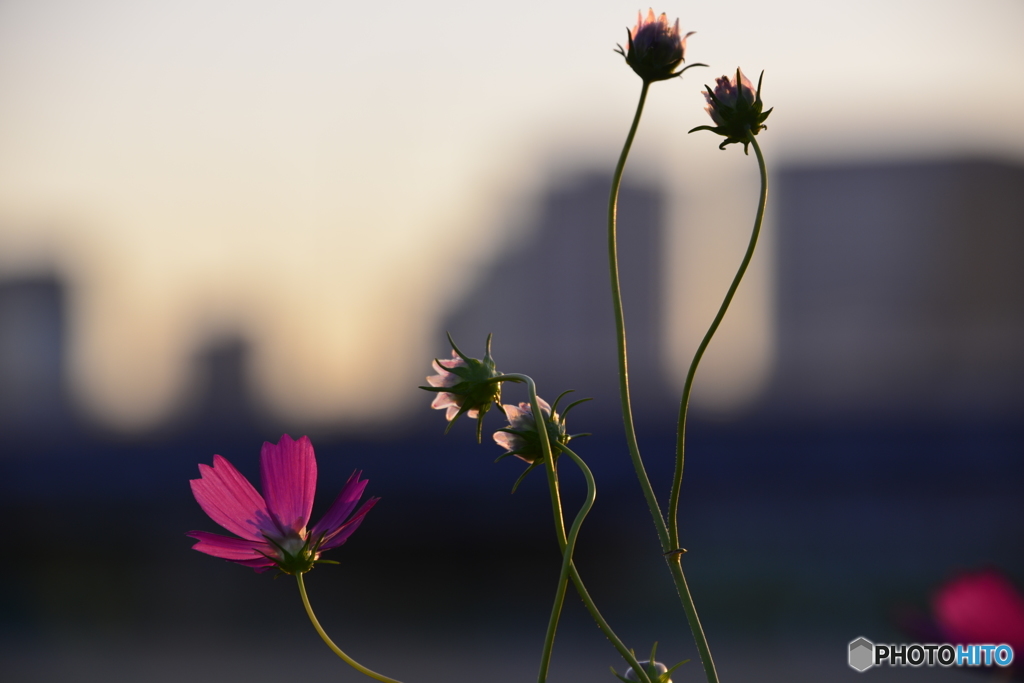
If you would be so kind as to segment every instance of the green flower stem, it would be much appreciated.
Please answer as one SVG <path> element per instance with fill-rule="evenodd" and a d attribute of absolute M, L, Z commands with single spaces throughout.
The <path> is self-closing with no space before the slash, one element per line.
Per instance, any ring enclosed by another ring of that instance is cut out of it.
<path fill-rule="evenodd" d="M 675 468 L 669 502 L 669 535 L 672 549 L 680 548 L 678 524 L 678 511 L 684 463 L 686 424 L 689 400 L 696 369 L 707 347 L 725 315 L 752 258 L 762 225 L 768 192 L 766 168 L 763 155 L 755 136 L 748 131 L 747 138 L 754 148 L 759 166 L 761 185 L 758 207 L 750 240 L 746 252 L 718 313 L 699 346 L 690 365 L 685 382 L 680 406 Z M 672 553 L 668 558 L 670 569 L 679 591 L 683 606 L 696 642 L 709 683 L 718 683 L 718 678 L 708 644 L 697 614 L 681 565 L 681 553 Z"/>
<path fill-rule="evenodd" d="M 569 579 L 569 573 L 578 533 L 584 519 L 592 507 L 596 498 L 596 486 L 588 467 L 573 453 L 570 457 L 581 467 L 587 480 L 588 493 L 583 505 L 577 515 L 562 548 L 563 558 L 552 610 L 544 642 L 538 679 L 539 683 L 543 683 L 547 676 L 558 623 Z M 566 447 L 560 447 L 563 452 L 570 453 Z"/>
<path fill-rule="evenodd" d="M 719 679 L 707 639 L 699 619 L 693 599 L 688 587 L 681 565 L 681 553 L 675 553 L 667 558 L 670 570 L 682 603 L 683 608 L 698 650 L 708 683 L 719 683 Z"/>
<path fill-rule="evenodd" d="M 716 316 L 697 349 L 689 367 L 684 386 L 679 411 L 676 450 L 676 461 L 669 503 L 669 538 L 672 550 L 680 547 L 678 527 L 678 509 L 684 465 L 686 426 L 689 400 L 697 367 L 705 351 L 723 319 L 729 307 L 752 258 L 757 243 L 763 220 L 768 190 L 766 169 L 762 152 L 754 135 L 748 131 L 748 141 L 753 144 L 759 166 L 761 185 L 758 207 L 750 240 L 742 261 Z"/>
<path fill-rule="evenodd" d="M 549 486 L 552 490 L 552 504 L 556 530 L 560 547 L 564 548 L 566 541 L 566 534 L 558 487 L 557 472 L 554 467 L 554 460 L 551 456 L 552 448 L 546 427 L 540 428 L 544 423 L 544 418 L 539 405 L 535 384 L 533 379 L 527 375 L 515 373 L 510 373 L 491 378 L 491 382 L 512 381 L 526 384 L 530 399 L 531 407 L 538 429 L 538 434 L 545 460 Z"/>
<path fill-rule="evenodd" d="M 567 538 L 561 504 L 559 485 L 552 447 L 538 400 L 535 383 L 529 376 L 520 374 L 506 374 L 497 377 L 492 381 L 513 381 L 526 383 L 532 410 L 538 425 L 538 433 L 543 453 L 553 508 L 557 539 L 563 554 L 563 560 L 548 627 L 545 637 L 538 679 L 539 683 L 546 681 L 555 637 L 567 586 L 566 574 L 571 579 L 587 609 L 602 632 L 633 670 L 639 673 L 641 683 L 652 683 L 637 661 L 632 651 L 627 648 L 610 627 L 586 589 L 572 560 L 572 556 L 579 530 L 596 497 L 596 484 L 590 471 L 582 459 L 563 444 L 557 447 L 568 454 L 581 469 L 587 482 L 588 494 L 586 501 L 577 516 Z"/>
<path fill-rule="evenodd" d="M 358 663 L 342 651 L 328 636 L 319 623 L 311 607 L 304 584 L 302 572 L 295 574 L 303 604 L 309 618 L 318 634 L 332 651 L 345 662 L 360 672 L 383 683 L 399 683 L 398 681 L 375 672 Z"/>
<path fill-rule="evenodd" d="M 634 427 L 628 379 L 628 369 L 625 326 L 621 294 L 617 248 L 617 203 L 624 167 L 640 121 L 650 84 L 644 81 L 634 118 L 622 150 L 613 176 L 608 208 L 608 239 L 609 269 L 617 337 L 619 383 L 623 418 L 629 452 L 664 552 L 672 550 L 666 525 L 660 507 L 641 458 Z"/>

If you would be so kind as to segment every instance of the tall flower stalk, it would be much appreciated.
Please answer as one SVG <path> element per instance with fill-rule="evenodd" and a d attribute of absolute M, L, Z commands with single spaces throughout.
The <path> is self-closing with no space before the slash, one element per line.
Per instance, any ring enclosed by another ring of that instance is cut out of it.
<path fill-rule="evenodd" d="M 608 208 L 608 250 L 612 300 L 615 318 L 620 396 L 622 413 L 629 453 L 656 529 L 657 534 L 698 649 L 707 679 L 711 683 L 718 683 L 719 679 L 705 634 L 699 620 L 691 593 L 681 566 L 681 556 L 684 551 L 673 541 L 641 457 L 633 418 L 628 375 L 628 361 L 625 324 L 621 293 L 617 247 L 617 202 L 623 174 L 628 156 L 639 125 L 650 84 L 645 79 L 632 123 L 613 175 Z M 635 672 L 644 673 L 641 667 L 633 667 Z"/>
<path fill-rule="evenodd" d="M 652 11 L 647 22 L 640 21 L 631 37 L 629 54 L 623 53 L 627 62 L 644 81 L 635 114 L 614 172 L 608 207 L 608 247 L 610 280 L 616 329 L 620 399 L 628 449 L 667 562 L 698 649 L 708 683 L 718 683 L 717 671 L 680 561 L 685 551 L 681 546 L 678 527 L 678 510 L 684 461 L 686 420 L 689 400 L 696 369 L 707 347 L 725 315 L 753 255 L 762 224 L 767 194 L 767 176 L 762 153 L 755 138 L 771 111 L 764 112 L 760 96 L 760 80 L 756 91 L 738 68 L 735 79 L 719 78 L 715 90 L 707 90 L 708 111 L 716 127 L 704 126 L 697 128 L 710 130 L 725 137 L 722 148 L 731 143 L 742 143 L 746 152 L 748 145 L 753 144 L 758 161 L 761 177 L 761 189 L 753 233 L 742 263 L 712 324 L 702 341 L 689 368 L 680 405 L 675 468 L 671 485 L 667 515 L 663 515 L 640 455 L 633 418 L 628 373 L 628 358 L 617 249 L 617 201 L 625 164 L 638 128 L 651 82 L 682 75 L 671 71 L 682 61 L 685 38 L 676 50 L 671 41 L 679 41 L 678 21 L 673 32 L 667 29 L 668 23 L 664 16 L 655 24 Z M 650 54 L 678 56 L 678 61 L 661 59 L 661 72 L 650 68 L 650 59 L 644 60 L 643 48 Z M 664 43 L 656 50 L 650 46 Z"/>
<path fill-rule="evenodd" d="M 761 231 L 768 194 L 768 176 L 760 146 L 755 135 L 765 127 L 764 122 L 772 111 L 763 112 L 760 79 L 757 90 L 738 68 L 734 79 L 724 76 L 718 79 L 715 90 L 707 88 L 708 112 L 716 126 L 699 126 L 691 130 L 709 130 L 725 137 L 720 148 L 732 143 L 742 143 L 744 153 L 752 143 L 761 175 L 761 190 L 751 240 L 712 325 L 698 347 L 688 370 L 680 403 L 676 445 L 676 464 L 669 497 L 668 516 L 662 515 L 641 458 L 634 427 L 629 385 L 629 370 L 626 346 L 626 327 L 618 269 L 616 237 L 616 206 L 624 169 L 643 112 L 649 81 L 645 79 L 631 127 L 613 175 L 608 203 L 608 257 L 618 356 L 618 382 L 622 399 L 623 417 L 630 454 L 676 587 L 709 683 L 718 683 L 718 673 L 683 571 L 682 556 L 686 551 L 681 547 L 679 535 L 679 498 L 682 485 L 686 435 L 686 418 L 696 369 L 719 327 L 754 254 Z"/>
<path fill-rule="evenodd" d="M 698 347 L 689 366 L 680 402 L 676 446 L 676 458 L 669 503 L 669 541 L 674 547 L 679 547 L 678 511 L 685 456 L 686 426 L 689 402 L 696 370 L 711 340 L 722 321 L 730 305 L 751 260 L 758 241 L 763 220 L 768 190 L 766 168 L 762 152 L 753 132 L 748 130 L 745 142 L 753 146 L 758 163 L 761 183 L 758 207 L 752 231 L 745 254 L 722 303 L 714 319 Z"/>

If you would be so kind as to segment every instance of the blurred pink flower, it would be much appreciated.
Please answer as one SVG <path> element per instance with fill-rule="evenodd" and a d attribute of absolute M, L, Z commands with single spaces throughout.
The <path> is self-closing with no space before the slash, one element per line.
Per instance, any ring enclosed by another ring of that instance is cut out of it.
<path fill-rule="evenodd" d="M 365 515 L 379 499 L 371 497 L 353 514 L 368 482 L 359 479 L 360 471 L 353 472 L 337 498 L 322 519 L 307 531 L 315 493 L 317 469 L 313 448 L 308 437 L 304 436 L 297 441 L 284 434 L 278 444 L 264 443 L 261 452 L 260 468 L 263 496 L 224 458 L 214 454 L 213 466 L 199 465 L 201 478 L 189 481 L 196 500 L 213 521 L 241 538 L 230 537 L 202 531 L 193 531 L 186 534 L 198 541 L 192 549 L 247 566 L 261 572 L 273 567 L 290 574 L 307 572 L 318 560 L 322 552 L 342 545 L 359 526 Z"/>
<path fill-rule="evenodd" d="M 936 624 L 949 642 L 960 644 L 1008 644 L 1017 652 L 1024 652 L 1024 597 L 1004 575 L 994 570 L 984 570 L 976 572 L 963 574 L 940 587 L 932 598 L 932 608 Z"/>
<path fill-rule="evenodd" d="M 450 369 L 468 367 L 467 363 L 453 349 L 452 354 L 453 358 L 444 360 L 434 360 L 432 365 L 437 375 L 428 376 L 426 380 L 431 387 L 444 388 L 454 387 L 464 380 Z M 430 408 L 446 410 L 446 419 L 450 422 L 458 415 L 465 397 L 454 393 L 444 392 L 438 392 L 435 397 Z M 472 419 L 477 419 L 479 412 L 478 408 L 471 408 L 465 412 Z"/>

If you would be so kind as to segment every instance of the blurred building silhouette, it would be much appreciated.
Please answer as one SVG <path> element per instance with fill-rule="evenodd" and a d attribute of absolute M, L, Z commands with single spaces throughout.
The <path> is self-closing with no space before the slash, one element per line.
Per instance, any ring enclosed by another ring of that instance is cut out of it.
<path fill-rule="evenodd" d="M 776 175 L 779 358 L 768 400 L 772 411 L 806 416 L 839 415 L 964 417 L 1020 415 L 1024 406 L 1024 167 L 993 162 L 965 160 L 940 163 L 869 164 L 787 168 Z"/>
<path fill-rule="evenodd" d="M 46 274 L 0 280 L 0 435 L 21 440 L 51 440 L 79 433 L 78 414 L 74 409 L 69 393 L 66 358 L 68 351 L 66 284 L 54 275 Z M 252 434 L 266 415 L 260 410 L 249 380 L 249 343 L 238 334 L 212 338 L 196 353 L 190 392 L 182 405 L 156 432 L 161 433 L 216 435 L 230 438 Z"/>
<path fill-rule="evenodd" d="M 71 415 L 68 404 L 65 365 L 66 336 L 66 314 L 65 291 L 63 284 L 50 274 L 0 281 L 0 432 L 6 436 L 26 434 L 54 436 L 67 431 L 71 425 Z"/>
<path fill-rule="evenodd" d="M 493 352 L 499 371 L 529 374 L 537 381 L 539 393 L 550 401 L 564 390 L 575 389 L 574 398 L 593 397 L 594 401 L 579 411 L 595 418 L 617 416 L 619 404 L 614 326 L 608 270 L 606 215 L 610 176 L 600 173 L 581 173 L 553 186 L 540 201 L 535 225 L 527 227 L 529 237 L 518 248 L 501 252 L 468 294 L 442 322 L 442 331 L 449 331 L 465 353 L 480 357 L 487 334 L 494 333 Z M 619 258 L 628 336 L 629 368 L 638 413 L 648 417 L 665 406 L 656 401 L 668 395 L 662 348 L 663 268 L 662 240 L 665 218 L 665 197 L 659 187 L 623 183 L 619 201 Z M 441 358 L 451 353 L 439 347 Z"/>
<path fill-rule="evenodd" d="M 173 425 L 173 431 L 214 435 L 220 438 L 236 438 L 261 432 L 261 419 L 268 417 L 260 410 L 250 378 L 250 343 L 240 334 L 228 334 L 209 339 L 194 357 L 192 389 Z"/>

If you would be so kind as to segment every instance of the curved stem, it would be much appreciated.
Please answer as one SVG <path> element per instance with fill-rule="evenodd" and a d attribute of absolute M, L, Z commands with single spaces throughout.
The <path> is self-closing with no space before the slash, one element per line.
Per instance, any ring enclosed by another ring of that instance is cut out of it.
<path fill-rule="evenodd" d="M 543 649 L 538 681 L 544 683 L 547 677 L 554 640 L 563 605 L 567 585 L 566 576 L 567 571 L 588 611 L 602 632 L 633 670 L 639 674 L 641 683 L 652 683 L 632 653 L 618 637 L 600 612 L 585 586 L 572 560 L 572 555 L 579 530 L 596 497 L 596 484 L 589 469 L 577 455 L 565 446 L 559 444 L 558 449 L 567 453 L 582 470 L 588 486 L 588 498 L 574 522 L 567 539 L 561 505 L 559 485 L 553 450 L 546 427 L 543 423 L 543 414 L 540 410 L 535 383 L 528 375 L 510 373 L 496 377 L 491 381 L 512 381 L 526 383 L 534 416 L 542 417 L 537 429 L 541 444 L 555 519 L 556 537 L 563 554 L 563 561 Z"/>
<path fill-rule="evenodd" d="M 609 269 L 616 328 L 619 382 L 623 419 L 630 456 L 655 525 L 664 552 L 670 550 L 669 537 L 662 513 L 641 458 L 634 426 L 629 389 L 625 326 L 621 294 L 617 248 L 617 201 L 625 164 L 640 121 L 650 84 L 645 81 L 640 96 L 632 124 L 626 139 L 613 175 L 608 207 L 608 241 Z"/>
<path fill-rule="evenodd" d="M 302 601 L 311 622 L 317 632 L 330 649 L 340 658 L 355 669 L 360 672 L 383 683 L 399 683 L 398 681 L 375 672 L 360 664 L 343 652 L 328 636 L 319 623 L 311 607 L 304 584 L 302 573 L 297 573 L 296 577 Z"/>
<path fill-rule="evenodd" d="M 544 422 L 544 418 L 539 406 L 535 383 L 533 379 L 527 375 L 516 373 L 509 373 L 500 375 L 491 379 L 492 382 L 511 381 L 525 383 L 527 387 L 533 414 L 538 426 L 537 430 L 545 463 L 545 468 L 552 493 L 552 505 L 557 535 L 560 547 L 564 547 L 566 535 L 558 487 L 557 475 L 549 436 L 546 428 L 542 429 L 540 427 Z"/>
<path fill-rule="evenodd" d="M 762 153 L 754 135 L 748 131 L 748 139 L 753 144 L 758 162 L 761 180 L 761 187 L 758 207 L 751 236 L 743 259 L 716 316 L 697 349 L 689 367 L 680 404 L 676 449 L 676 462 L 669 502 L 668 514 L 670 549 L 679 549 L 678 510 L 684 462 L 686 426 L 689 400 L 696 371 L 706 349 L 724 317 L 752 258 L 757 243 L 763 220 L 768 190 L 766 169 Z"/>
<path fill-rule="evenodd" d="M 686 421 L 690 394 L 697 367 L 707 347 L 725 315 L 752 258 L 763 221 L 768 189 L 766 169 L 762 152 L 753 134 L 748 131 L 748 141 L 753 144 L 758 162 L 761 181 L 761 188 L 758 207 L 750 240 L 746 252 L 718 313 L 699 346 L 689 368 L 684 386 L 680 407 L 677 437 L 676 460 L 668 511 L 669 537 L 672 550 L 680 549 L 678 525 L 678 509 L 683 471 L 685 447 Z M 667 559 L 704 666 L 706 676 L 709 683 L 718 683 L 718 677 L 707 640 L 699 620 L 681 565 L 681 552 L 673 552 Z"/>
<path fill-rule="evenodd" d="M 560 450 L 568 454 L 580 468 L 586 478 L 588 491 L 587 496 L 572 525 L 562 549 L 563 559 L 558 580 L 555 598 L 544 642 L 538 680 L 542 683 L 546 678 L 548 672 L 553 645 L 561 610 L 568 585 L 568 578 L 573 555 L 578 534 L 583 521 L 591 509 L 596 498 L 596 484 L 589 469 L 579 457 L 565 446 L 559 446 Z"/>

